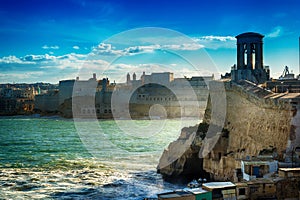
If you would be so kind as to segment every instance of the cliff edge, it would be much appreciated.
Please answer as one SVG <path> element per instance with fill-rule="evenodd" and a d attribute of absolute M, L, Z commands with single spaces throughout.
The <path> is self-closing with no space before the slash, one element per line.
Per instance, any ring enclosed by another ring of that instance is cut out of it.
<path fill-rule="evenodd" d="M 181 135 L 178 140 L 170 144 L 161 157 L 158 167 L 158 172 L 165 177 L 184 177 L 188 175 L 194 176 L 194 178 L 206 176 L 205 172 L 209 173 L 209 178 L 216 180 L 227 180 L 236 181 L 238 172 L 241 167 L 241 160 L 265 154 L 272 155 L 275 160 L 288 162 L 291 161 L 292 151 L 300 145 L 300 125 L 299 121 L 300 117 L 299 109 L 300 93 L 273 93 L 247 81 L 242 81 L 237 84 L 230 81 L 223 82 L 226 94 L 225 111 L 225 118 L 221 129 L 215 128 L 214 137 L 208 138 L 207 127 L 215 126 L 220 127 L 212 118 L 213 108 L 219 104 L 221 106 L 220 102 L 209 100 L 207 106 L 203 122 L 198 126 L 183 129 Z M 210 139 L 215 139 L 214 147 L 203 154 L 203 148 Z M 179 157 L 177 150 L 181 145 L 186 143 L 190 144 L 186 151 Z M 192 136 L 194 141 L 188 143 Z M 178 159 L 174 159 L 174 155 L 178 155 Z M 167 160 L 170 164 L 166 165 Z"/>

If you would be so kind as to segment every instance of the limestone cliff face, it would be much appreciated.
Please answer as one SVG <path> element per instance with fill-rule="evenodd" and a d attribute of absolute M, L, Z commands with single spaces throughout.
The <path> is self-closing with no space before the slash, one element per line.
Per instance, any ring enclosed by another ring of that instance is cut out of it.
<path fill-rule="evenodd" d="M 188 177 L 203 173 L 202 165 L 203 159 L 198 158 L 198 154 L 202 145 L 202 141 L 200 137 L 196 134 L 198 126 L 192 126 L 194 127 L 183 128 L 180 137 L 175 141 L 169 144 L 168 149 L 165 149 L 160 159 L 159 164 L 157 168 L 159 173 L 163 174 L 165 178 L 172 178 L 182 176 Z"/>
<path fill-rule="evenodd" d="M 292 106 L 291 100 L 287 100 L 277 94 L 271 93 L 248 82 L 242 82 L 238 84 L 228 82 L 225 83 L 226 99 L 226 115 L 223 130 L 214 147 L 203 159 L 203 170 L 209 173 L 211 178 L 215 180 L 236 180 L 236 169 L 240 169 L 240 160 L 249 157 L 256 156 L 265 152 L 270 152 L 280 160 L 283 160 L 288 153 L 291 144 L 295 147 L 299 138 L 299 121 L 295 122 L 299 117 L 299 112 L 297 115 L 297 106 Z M 199 149 L 205 144 L 205 140 L 202 142 L 198 142 L 195 146 L 191 146 L 183 155 L 184 159 L 179 158 L 168 168 L 168 175 L 177 172 L 187 173 L 182 166 L 185 166 L 184 162 L 190 156 L 194 156 Z M 211 117 L 213 102 L 209 102 L 206 110 L 205 117 L 203 121 L 204 124 L 210 124 L 214 123 Z M 164 170 L 159 171 L 164 174 Z M 191 151 L 192 148 L 196 151 Z M 170 151 L 168 154 L 172 154 Z"/>

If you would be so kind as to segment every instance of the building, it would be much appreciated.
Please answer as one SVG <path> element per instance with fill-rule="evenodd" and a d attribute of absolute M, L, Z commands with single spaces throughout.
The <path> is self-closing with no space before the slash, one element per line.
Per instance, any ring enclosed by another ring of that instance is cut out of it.
<path fill-rule="evenodd" d="M 54 113 L 58 111 L 59 103 L 59 91 L 57 90 L 51 90 L 47 92 L 48 93 L 37 95 L 35 98 L 35 110 L 38 112 L 47 112 Z"/>
<path fill-rule="evenodd" d="M 210 191 L 205 190 L 201 188 L 186 188 L 182 190 L 177 190 L 175 191 L 158 194 L 158 199 L 161 200 L 167 199 L 168 200 L 212 200 L 212 192 Z"/>
<path fill-rule="evenodd" d="M 189 188 L 184 190 L 186 191 L 193 194 L 195 198 L 195 200 L 212 200 L 212 192 L 210 191 L 205 190 L 201 188 Z"/>
<path fill-rule="evenodd" d="M 241 168 L 244 180 L 249 181 L 258 178 L 266 178 L 271 174 L 277 172 L 278 168 L 278 161 L 274 160 L 242 160 L 241 163 Z"/>
<path fill-rule="evenodd" d="M 276 93 L 283 93 L 287 92 L 292 93 L 300 93 L 300 83 L 299 76 L 297 80 L 297 77 L 296 79 L 293 73 L 289 71 L 289 67 L 287 66 L 285 66 L 284 70 L 281 76 L 277 79 L 273 79 L 269 81 L 267 81 L 264 85 L 265 88 L 270 90 Z"/>
<path fill-rule="evenodd" d="M 184 78 L 175 78 L 172 72 L 163 72 L 161 73 L 153 73 L 149 75 L 143 73 L 140 80 L 137 80 L 135 72 L 131 78 L 129 72 L 126 77 L 126 83 L 114 84 L 109 82 L 108 77 L 97 81 L 96 74 L 93 74 L 93 77 L 87 80 L 80 80 L 78 76 L 75 80 L 63 80 L 59 82 L 58 90 L 53 91 L 37 96 L 36 101 L 36 110 L 43 112 L 60 112 L 65 116 L 71 117 L 75 114 L 75 117 L 92 118 L 96 117 L 99 118 L 141 118 L 148 117 L 152 106 L 160 104 L 165 110 L 167 115 L 163 116 L 154 112 L 155 117 L 167 117 L 171 118 L 178 117 L 198 117 L 204 113 L 209 93 L 207 84 L 215 77 L 211 76 Z"/>
<path fill-rule="evenodd" d="M 162 106 L 165 110 L 165 116 L 156 116 L 159 117 L 167 117 L 171 118 L 182 117 L 202 117 L 201 114 L 203 114 L 206 107 L 209 92 L 207 84 L 214 79 L 214 76 L 206 76 L 186 78 L 175 78 L 172 72 L 164 72 L 162 73 L 153 73 L 149 75 L 143 73 L 140 80 L 135 80 L 127 82 L 128 90 L 127 90 L 130 96 L 130 103 L 129 107 L 131 116 L 136 117 L 149 117 L 149 111 L 153 105 L 158 104 Z M 119 89 L 126 92 L 124 87 Z M 128 77 L 129 73 L 126 80 L 130 80 Z"/>
<path fill-rule="evenodd" d="M 279 177 L 284 178 L 293 178 L 297 177 L 300 178 L 300 168 L 279 168 L 278 175 L 279 173 Z"/>
<path fill-rule="evenodd" d="M 6 85 L 5 87 L 1 89 L 0 94 L 0 115 L 8 115 L 25 114 L 29 114 L 33 112 L 34 108 L 34 101 L 35 97 L 38 93 L 36 89 L 33 86 L 29 87 L 30 86 L 20 88 L 15 86 L 16 85 Z"/>
<path fill-rule="evenodd" d="M 168 192 L 164 193 L 158 194 L 158 200 L 195 200 L 195 196 L 191 193 L 181 190 L 179 191 Z"/>
<path fill-rule="evenodd" d="M 111 84 L 108 78 L 104 78 L 100 80 L 96 80 L 96 74 L 93 74 L 92 78 L 86 81 L 77 79 L 74 82 L 72 89 L 72 94 L 70 98 L 63 100 L 66 102 L 61 106 L 63 114 L 65 111 L 68 116 L 72 116 L 82 118 L 112 118 L 112 111 L 111 104 L 112 94 L 115 89 L 116 84 L 114 83 Z M 72 88 L 67 86 L 63 89 L 65 90 L 68 88 L 69 93 Z M 62 97 L 66 99 L 66 96 Z"/>
<path fill-rule="evenodd" d="M 104 78 L 100 80 L 97 80 L 95 72 L 90 79 L 86 80 L 80 80 L 78 76 L 76 79 L 68 80 L 63 80 L 59 82 L 58 89 L 53 90 L 49 90 L 47 93 L 36 96 L 35 107 L 38 112 L 47 113 L 59 113 L 66 117 L 73 117 L 73 113 L 77 117 L 89 118 L 94 117 L 103 118 L 112 118 L 111 103 L 111 95 L 114 89 L 115 84 L 110 84 L 108 78 Z"/>
<path fill-rule="evenodd" d="M 209 182 L 203 184 L 202 187 L 204 190 L 211 191 L 212 193 L 212 199 L 217 200 L 235 200 L 236 198 L 236 185 L 231 182 Z"/>

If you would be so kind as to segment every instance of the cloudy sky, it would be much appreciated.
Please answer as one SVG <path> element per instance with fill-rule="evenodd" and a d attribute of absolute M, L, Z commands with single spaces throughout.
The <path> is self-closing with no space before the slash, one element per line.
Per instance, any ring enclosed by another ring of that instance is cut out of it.
<path fill-rule="evenodd" d="M 0 83 L 25 82 L 47 82 L 56 83 L 60 80 L 74 78 L 78 76 L 83 79 L 90 77 L 93 72 L 97 73 L 98 78 L 107 77 L 112 80 L 124 81 L 127 73 L 137 72 L 138 76 L 144 71 L 148 73 L 155 71 L 173 71 L 177 77 L 182 76 L 220 74 L 229 71 L 231 66 L 236 63 L 236 46 L 235 36 L 244 32 L 258 32 L 264 35 L 264 64 L 270 66 L 272 77 L 278 77 L 286 64 L 295 74 L 299 74 L 298 59 L 299 55 L 300 17 L 299 12 L 300 4 L 298 0 L 233 1 L 193 0 L 184 1 L 174 0 L 170 1 L 154 0 L 149 1 L 131 0 L 107 0 L 103 1 L 93 0 L 62 0 L 58 1 L 48 0 L 2 0 L 0 10 Z"/>

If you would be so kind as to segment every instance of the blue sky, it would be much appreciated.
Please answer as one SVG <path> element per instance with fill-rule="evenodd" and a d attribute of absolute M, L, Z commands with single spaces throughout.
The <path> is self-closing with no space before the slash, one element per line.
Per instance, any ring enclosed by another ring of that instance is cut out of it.
<path fill-rule="evenodd" d="M 104 1 L 88 0 L 63 0 L 59 1 L 41 0 L 2 0 L 0 10 L 0 83 L 25 82 L 49 82 L 56 83 L 62 79 L 74 78 L 78 75 L 86 79 L 85 74 L 97 73 L 99 78 L 107 75 L 110 79 L 122 81 L 127 72 L 133 73 L 133 71 L 150 73 L 154 67 L 157 71 L 164 70 L 172 70 L 178 75 L 206 75 L 211 73 L 220 74 L 230 70 L 231 66 L 236 63 L 235 36 L 241 33 L 251 31 L 265 35 L 264 42 L 264 64 L 270 66 L 272 77 L 278 77 L 286 64 L 298 75 L 298 39 L 300 35 L 300 17 L 299 12 L 300 4 L 297 0 L 237 1 L 208 1 L 195 0 L 183 1 L 175 0 L 171 1 L 153 0 L 149 1 L 127 0 L 108 0 Z M 123 58 L 114 61 L 119 55 Z M 148 29 L 144 27 L 158 27 Z M 198 66 L 191 67 L 191 63 Z"/>

